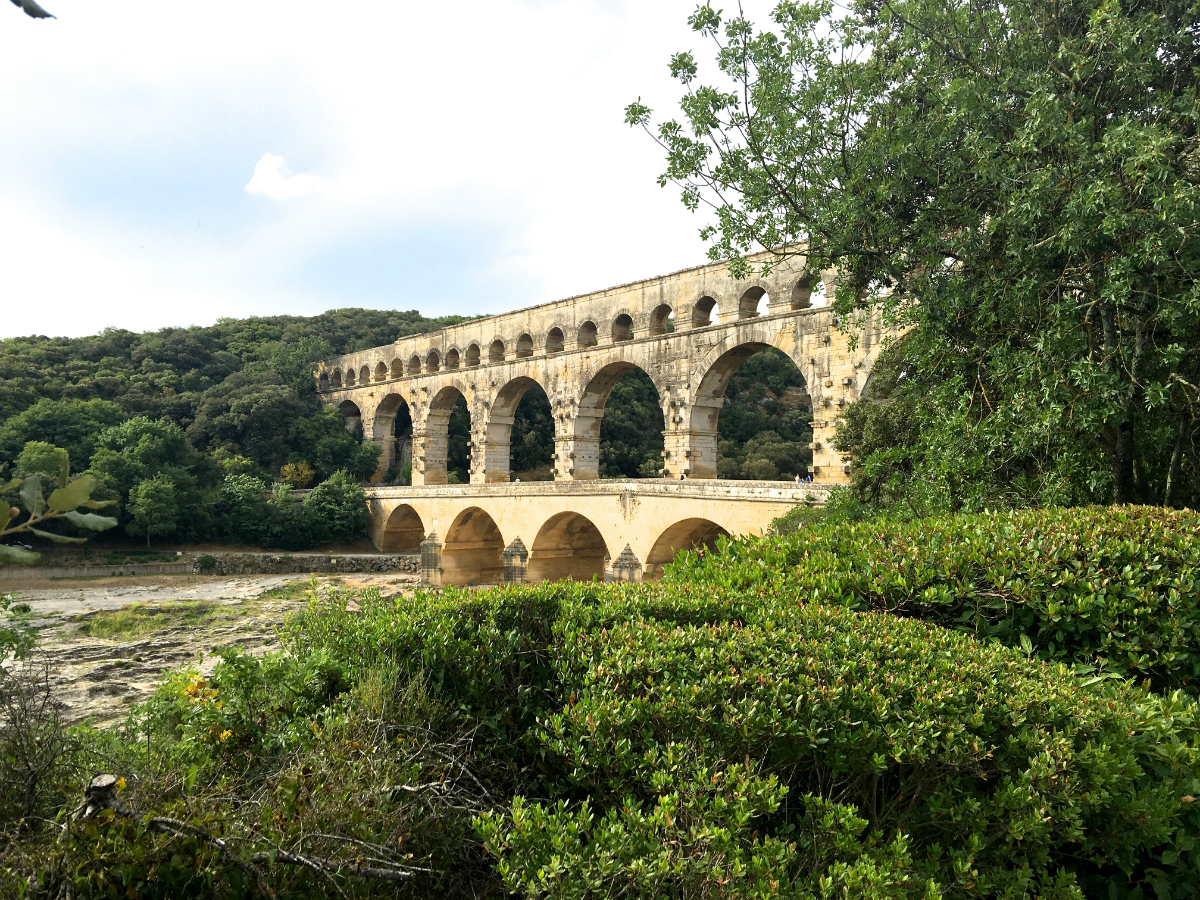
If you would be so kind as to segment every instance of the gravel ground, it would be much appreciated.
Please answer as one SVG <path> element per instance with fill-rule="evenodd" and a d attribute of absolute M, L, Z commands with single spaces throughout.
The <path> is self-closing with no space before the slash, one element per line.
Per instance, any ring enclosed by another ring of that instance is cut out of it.
<path fill-rule="evenodd" d="M 265 593 L 295 582 L 308 583 L 310 575 L 224 577 L 180 576 L 62 581 L 49 588 L 44 581 L 16 591 L 15 602 L 29 604 L 32 625 L 38 630 L 37 658 L 49 665 L 56 697 L 70 721 L 90 720 L 101 727 L 122 721 L 130 704 L 146 700 L 167 671 L 189 664 L 209 672 L 218 660 L 210 654 L 215 646 L 237 646 L 257 654 L 279 649 L 276 628 L 286 614 L 304 604 L 302 595 L 292 599 L 262 597 Z M 126 638 L 106 639 L 79 630 L 100 613 L 139 604 L 167 610 L 180 601 L 206 601 L 218 606 L 200 625 L 182 626 L 165 616 L 163 629 Z M 405 575 L 317 576 L 318 586 L 380 587 L 385 596 L 411 590 L 417 577 Z"/>

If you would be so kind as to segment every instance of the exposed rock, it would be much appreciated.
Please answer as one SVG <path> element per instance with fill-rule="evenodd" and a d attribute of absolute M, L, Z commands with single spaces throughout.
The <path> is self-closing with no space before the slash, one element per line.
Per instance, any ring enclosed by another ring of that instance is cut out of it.
<path fill-rule="evenodd" d="M 292 599 L 264 597 L 272 589 L 307 579 L 293 576 L 197 583 L 190 579 L 164 580 L 162 584 L 131 587 L 90 587 L 86 584 L 66 585 L 46 590 L 21 591 L 20 600 L 31 605 L 33 626 L 39 630 L 37 650 L 49 663 L 56 699 L 63 705 L 68 722 L 89 719 L 98 726 L 110 726 L 122 720 L 132 704 L 146 700 L 168 671 L 190 664 L 207 674 L 219 660 L 212 653 L 214 647 L 235 646 L 256 654 L 280 649 L 276 630 L 286 614 L 302 606 L 306 600 L 301 594 Z M 109 639 L 88 634 L 80 630 L 100 614 L 138 604 L 167 611 L 182 600 L 214 603 L 213 611 L 197 626 L 180 627 L 172 617 L 163 615 L 163 629 L 125 639 Z M 417 577 L 406 574 L 318 580 L 319 590 L 332 584 L 349 587 L 378 586 L 386 597 L 411 588 Z"/>

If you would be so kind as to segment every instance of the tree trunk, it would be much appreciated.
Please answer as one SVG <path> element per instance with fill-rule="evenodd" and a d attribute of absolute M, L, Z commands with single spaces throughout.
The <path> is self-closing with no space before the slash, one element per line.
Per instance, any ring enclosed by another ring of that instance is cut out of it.
<path fill-rule="evenodd" d="M 1114 502 L 1119 505 L 1137 502 L 1137 491 L 1134 472 L 1134 437 L 1132 423 L 1127 421 L 1118 426 L 1113 454 Z"/>
<path fill-rule="evenodd" d="M 1174 501 L 1173 493 L 1181 475 L 1181 469 L 1184 441 L 1188 423 L 1181 420 L 1177 437 L 1173 450 L 1168 472 L 1162 503 L 1163 507 L 1170 507 Z"/>

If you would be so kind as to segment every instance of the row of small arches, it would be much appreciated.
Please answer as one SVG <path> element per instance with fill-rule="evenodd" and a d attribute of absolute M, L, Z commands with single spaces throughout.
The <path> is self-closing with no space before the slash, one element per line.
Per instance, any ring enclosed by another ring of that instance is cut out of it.
<path fill-rule="evenodd" d="M 529 583 L 569 579 L 584 582 L 604 575 L 611 562 L 615 575 L 624 562 L 642 570 L 644 580 L 658 579 L 664 567 L 682 551 L 702 548 L 713 550 L 719 537 L 730 535 L 725 528 L 706 518 L 686 518 L 664 528 L 643 562 L 635 557 L 611 559 L 613 552 L 598 526 L 579 512 L 561 512 L 550 516 L 537 532 L 528 550 L 519 536 L 507 548 L 525 557 Z M 446 530 L 440 550 L 441 585 L 499 584 L 505 580 L 506 543 L 496 519 L 481 507 L 469 507 L 458 514 Z M 392 511 L 385 523 L 380 549 L 390 553 L 419 553 L 428 527 L 414 506 L 403 504 Z"/>
<path fill-rule="evenodd" d="M 335 369 L 319 376 L 321 391 L 419 375 L 479 366 L 483 360 L 483 352 L 479 344 L 471 343 L 464 353 L 453 347 L 444 355 L 432 348 L 423 359 L 415 353 L 406 361 L 394 358 L 389 366 L 380 361 L 374 368 L 364 364 L 358 371 Z M 738 319 L 758 317 L 768 311 L 769 296 L 762 286 L 753 286 L 744 292 L 738 303 Z M 648 336 L 660 336 L 674 331 L 674 312 L 669 304 L 661 304 L 650 314 Z M 713 324 L 717 301 L 710 296 L 703 296 L 692 306 L 691 328 L 701 328 Z M 611 341 L 617 343 L 634 339 L 634 321 L 628 313 L 620 313 L 611 324 Z M 595 322 L 587 320 L 577 330 L 575 346 L 581 350 L 599 344 L 599 331 Z M 801 279 L 791 291 L 791 309 L 796 310 L 810 307 L 812 279 Z M 554 326 L 547 334 L 543 344 L 545 355 L 553 355 L 566 350 L 566 335 L 561 327 Z M 520 335 L 515 344 L 515 358 L 520 359 L 535 356 L 534 338 L 527 332 Z M 503 340 L 497 338 L 487 347 L 487 362 L 492 363 L 504 362 L 509 349 Z"/>

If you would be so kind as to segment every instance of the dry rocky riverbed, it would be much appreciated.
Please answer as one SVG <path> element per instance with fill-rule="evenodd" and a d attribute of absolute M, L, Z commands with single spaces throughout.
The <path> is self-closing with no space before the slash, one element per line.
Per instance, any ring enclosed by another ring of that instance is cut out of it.
<path fill-rule="evenodd" d="M 287 613 L 303 605 L 312 575 L 228 577 L 170 576 L 63 581 L 52 583 L 31 581 L 13 586 L 14 603 L 29 605 L 30 622 L 38 631 L 37 658 L 49 664 L 56 695 L 70 721 L 89 719 L 96 725 L 110 725 L 122 720 L 129 705 L 147 699 L 165 672 L 189 663 L 207 672 L 218 662 L 211 652 L 217 646 L 236 646 L 257 654 L 280 648 L 275 628 Z M 319 591 L 333 585 L 350 588 L 378 586 L 386 597 L 412 589 L 417 576 L 391 574 L 378 576 L 316 576 Z"/>

